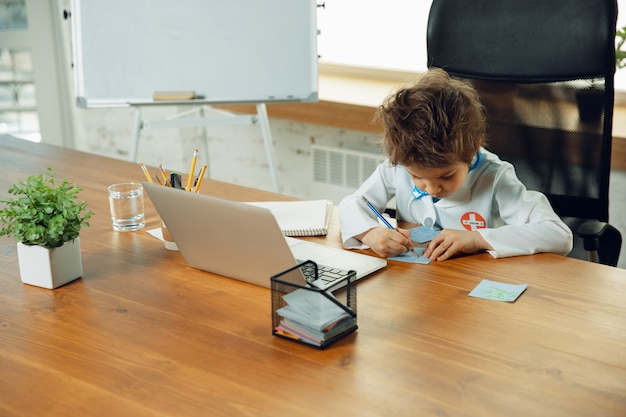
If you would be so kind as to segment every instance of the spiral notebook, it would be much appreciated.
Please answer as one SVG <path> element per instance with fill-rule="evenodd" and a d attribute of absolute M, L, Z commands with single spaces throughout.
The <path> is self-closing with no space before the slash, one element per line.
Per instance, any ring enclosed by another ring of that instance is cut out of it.
<path fill-rule="evenodd" d="M 333 205 L 332 201 L 321 199 L 323 200 L 285 201 L 255 202 L 246 203 L 268 209 L 275 217 L 280 228 L 285 236 L 316 236 L 327 235 L 330 222 L 333 210 Z"/>

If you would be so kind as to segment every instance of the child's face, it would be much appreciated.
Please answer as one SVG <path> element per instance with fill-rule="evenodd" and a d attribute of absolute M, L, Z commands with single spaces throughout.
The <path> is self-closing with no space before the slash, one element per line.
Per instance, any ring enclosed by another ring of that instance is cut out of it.
<path fill-rule="evenodd" d="M 466 163 L 460 162 L 451 166 L 440 168 L 422 168 L 416 165 L 406 166 L 406 170 L 411 176 L 413 182 L 417 188 L 428 193 L 433 197 L 438 198 L 443 198 L 447 197 L 459 189 L 467 177 L 469 169 Z"/>

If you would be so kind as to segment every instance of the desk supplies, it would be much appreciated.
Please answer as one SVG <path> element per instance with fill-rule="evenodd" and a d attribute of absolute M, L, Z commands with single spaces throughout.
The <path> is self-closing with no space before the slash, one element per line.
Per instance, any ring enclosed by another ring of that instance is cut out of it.
<path fill-rule="evenodd" d="M 194 186 L 194 191 L 195 193 L 199 193 L 199 190 L 201 185 L 207 169 L 207 166 L 208 165 L 204 164 L 196 180 L 196 184 Z"/>
<path fill-rule="evenodd" d="M 196 98 L 196 93 L 192 89 L 187 91 L 155 91 L 153 94 L 153 100 L 157 101 L 162 100 L 178 101 L 191 100 Z"/>
<path fill-rule="evenodd" d="M 182 189 L 182 178 L 180 174 L 176 173 L 171 173 L 170 175 L 170 179 L 171 187 L 174 188 L 178 189 Z"/>
<path fill-rule="evenodd" d="M 193 179 L 195 171 L 195 167 L 197 162 L 198 149 L 195 149 L 192 156 L 190 168 L 189 172 L 188 177 L 186 188 L 187 191 L 192 191 Z"/>
<path fill-rule="evenodd" d="M 147 181 L 151 183 L 153 182 L 151 177 L 147 169 L 147 168 L 144 163 L 141 163 L 140 166 L 145 176 Z"/>
<path fill-rule="evenodd" d="M 197 176 L 194 176 L 196 164 L 197 164 L 198 149 L 195 149 L 192 156 L 189 172 L 187 179 L 186 185 L 184 188 L 182 183 L 183 179 L 182 175 L 176 172 L 171 172 L 169 175 L 163 164 L 159 164 L 159 173 L 163 180 L 162 180 L 157 176 L 157 182 L 161 185 L 174 188 L 183 189 L 189 192 L 195 191 L 197 193 L 201 182 L 201 178 L 205 175 L 207 167 L 205 163 Z M 140 164 L 140 165 L 148 182 L 151 183 L 153 182 L 144 164 Z"/>
<path fill-rule="evenodd" d="M 178 247 L 169 230 L 164 222 L 162 220 L 161 225 L 161 236 L 164 243 L 164 247 L 169 250 L 178 250 Z"/>
<path fill-rule="evenodd" d="M 169 187 L 164 187 L 145 182 L 144 187 L 160 216 L 175 240 L 184 259 L 190 266 L 206 271 L 269 288 L 271 283 L 269 277 L 276 273 L 296 265 L 298 259 L 309 260 L 343 270 L 355 270 L 359 279 L 382 268 L 387 264 L 385 259 L 284 236 L 271 212 L 266 209 L 243 203 L 201 194 L 182 192 Z"/>
<path fill-rule="evenodd" d="M 161 165 L 160 163 L 159 167 L 162 178 L 163 176 L 164 185 L 167 186 L 171 186 L 170 180 L 169 180 L 165 169 L 162 163 Z"/>
<path fill-rule="evenodd" d="M 344 278 L 346 283 L 342 290 L 332 293 L 309 286 L 304 278 L 310 268 L 317 272 L 317 264 L 312 261 L 306 261 L 271 277 L 272 305 L 272 335 L 323 349 L 330 344 L 354 332 L 357 328 L 355 271 L 349 271 Z"/>
<path fill-rule="evenodd" d="M 365 196 L 361 196 L 362 199 L 376 216 L 382 221 L 387 228 L 397 231 L 397 229 L 392 226 L 388 221 L 371 203 Z M 410 249 L 410 250 L 413 254 L 419 258 L 420 255 L 417 254 L 414 248 Z"/>
<path fill-rule="evenodd" d="M 391 257 L 387 259 L 396 261 L 421 264 L 429 264 L 432 260 L 423 256 L 423 251 L 424 253 L 425 248 L 421 247 L 417 247 L 411 252 L 406 252 L 402 254 Z"/>
<path fill-rule="evenodd" d="M 483 279 L 468 295 L 472 297 L 482 298 L 492 300 L 508 302 L 514 302 L 527 288 L 527 284 L 517 284 L 519 285 L 510 284 Z"/>
<path fill-rule="evenodd" d="M 259 207 L 268 209 L 274 216 L 285 236 L 316 236 L 327 235 L 333 209 L 333 205 L 332 201 L 324 200 L 305 200 L 301 201 L 284 201 L 254 202 L 246 203 Z"/>

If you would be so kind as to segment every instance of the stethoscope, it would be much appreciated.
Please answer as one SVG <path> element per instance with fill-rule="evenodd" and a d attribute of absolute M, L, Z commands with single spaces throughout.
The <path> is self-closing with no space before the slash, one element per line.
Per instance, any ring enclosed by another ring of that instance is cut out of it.
<path fill-rule="evenodd" d="M 412 192 L 413 199 L 409 201 L 409 212 L 411 212 L 410 207 L 411 203 L 418 200 L 430 195 L 428 192 L 421 190 L 416 186 L 414 185 Z M 470 172 L 475 169 L 481 164 L 482 160 L 482 155 L 479 151 L 473 159 L 472 158 L 472 163 L 468 170 Z M 433 217 L 427 216 L 422 223 L 425 227 L 432 228 L 435 224 L 435 218 L 436 214 L 433 207 L 432 211 Z M 432 198 L 433 203 L 439 202 L 440 198 Z"/>

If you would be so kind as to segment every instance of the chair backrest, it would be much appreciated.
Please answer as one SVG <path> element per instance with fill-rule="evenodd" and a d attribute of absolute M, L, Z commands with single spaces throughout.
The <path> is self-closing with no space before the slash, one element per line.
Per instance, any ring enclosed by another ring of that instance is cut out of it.
<path fill-rule="evenodd" d="M 615 41 L 617 5 L 615 0 L 433 0 L 428 21 L 427 35 L 428 67 L 441 67 L 454 76 L 472 80 L 487 107 L 488 127 L 487 147 L 514 164 L 521 180 L 530 188 L 545 192 L 556 211 L 562 217 L 608 221 L 608 200 L 614 95 Z M 577 104 L 577 97 L 587 90 L 601 95 L 599 112 L 589 117 Z"/>

